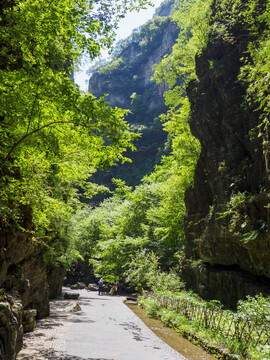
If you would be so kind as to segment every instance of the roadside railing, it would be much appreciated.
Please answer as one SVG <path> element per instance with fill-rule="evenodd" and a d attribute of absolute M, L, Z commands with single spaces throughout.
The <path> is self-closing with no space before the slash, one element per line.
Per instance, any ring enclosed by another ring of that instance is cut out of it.
<path fill-rule="evenodd" d="M 160 304 L 160 306 L 181 314 L 191 321 L 199 323 L 203 327 L 208 328 L 234 340 L 247 344 L 253 343 L 255 346 L 259 345 L 270 345 L 270 321 L 257 322 L 247 317 L 244 317 L 239 314 L 229 311 L 223 310 L 216 306 L 210 307 L 204 304 L 196 303 L 189 299 L 185 299 L 178 297 L 160 296 L 153 294 L 147 294 L 147 296 L 157 300 Z"/>

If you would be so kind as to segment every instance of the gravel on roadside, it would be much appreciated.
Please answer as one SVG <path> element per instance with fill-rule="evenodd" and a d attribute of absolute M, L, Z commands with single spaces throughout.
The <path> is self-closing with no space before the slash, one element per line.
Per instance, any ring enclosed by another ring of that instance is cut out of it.
<path fill-rule="evenodd" d="M 23 348 L 22 349 L 17 356 L 16 360 L 42 360 L 55 359 L 61 360 L 70 359 L 70 357 L 66 356 L 64 352 L 65 346 L 65 338 L 71 324 L 70 319 L 72 315 L 72 310 L 78 301 L 74 300 L 57 299 L 50 301 L 50 316 L 46 318 L 37 321 L 37 325 L 33 332 L 24 334 Z"/>

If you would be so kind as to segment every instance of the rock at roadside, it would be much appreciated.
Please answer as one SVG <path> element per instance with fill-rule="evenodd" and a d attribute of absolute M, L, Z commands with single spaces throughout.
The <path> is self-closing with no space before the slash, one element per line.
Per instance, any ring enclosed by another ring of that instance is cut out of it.
<path fill-rule="evenodd" d="M 64 299 L 70 299 L 74 300 L 78 299 L 80 295 L 77 293 L 69 293 L 65 292 L 64 295 Z"/>
<path fill-rule="evenodd" d="M 87 288 L 87 290 L 92 291 L 98 291 L 98 285 L 91 283 L 93 284 L 89 284 Z"/>
<path fill-rule="evenodd" d="M 37 310 L 33 309 L 31 310 L 24 310 L 23 313 L 23 317 L 22 321 L 24 333 L 31 332 L 35 329 L 36 325 L 36 321 L 35 319 L 37 314 Z"/>
<path fill-rule="evenodd" d="M 22 314 L 23 313 L 21 301 L 18 300 L 9 296 L 2 296 L 0 303 L 0 359 L 2 360 L 11 359 L 15 359 L 17 354 L 22 348 L 23 337 Z"/>
<path fill-rule="evenodd" d="M 69 311 L 72 312 L 77 312 L 82 310 L 79 304 L 78 303 Z"/>
<path fill-rule="evenodd" d="M 71 286 L 70 288 L 73 289 L 85 289 L 85 285 L 83 283 L 79 282 L 78 283 Z"/>

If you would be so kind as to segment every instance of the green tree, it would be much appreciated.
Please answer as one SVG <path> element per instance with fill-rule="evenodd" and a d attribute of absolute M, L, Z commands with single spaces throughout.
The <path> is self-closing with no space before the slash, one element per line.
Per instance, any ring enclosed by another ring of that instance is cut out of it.
<path fill-rule="evenodd" d="M 0 98 L 1 104 L 0 117 L 0 216 L 3 226 L 7 228 L 15 223 L 21 230 L 31 232 L 33 241 L 44 242 L 47 247 L 51 239 L 55 239 L 51 248 L 61 255 L 63 248 L 65 235 L 70 215 L 79 205 L 79 194 L 77 188 L 90 192 L 86 182 L 97 169 L 128 160 L 123 154 L 127 147 L 134 148 L 131 142 L 135 137 L 124 120 L 125 110 L 111 108 L 103 99 L 96 100 L 91 94 L 82 94 L 71 78 L 74 66 L 83 52 L 87 51 L 91 59 L 98 55 L 101 49 L 112 45 L 115 27 L 120 18 L 130 9 L 138 9 L 149 1 L 140 0 L 90 1 L 79 0 L 75 2 L 71 0 L 56 1 L 34 0 L 6 1 L 1 4 L 0 13 Z M 31 209 L 33 216 L 33 229 L 26 228 L 23 217 L 26 207 Z"/>

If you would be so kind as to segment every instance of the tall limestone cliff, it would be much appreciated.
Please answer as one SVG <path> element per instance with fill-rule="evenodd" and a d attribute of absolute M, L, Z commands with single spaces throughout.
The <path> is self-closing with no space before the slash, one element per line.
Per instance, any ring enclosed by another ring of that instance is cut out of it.
<path fill-rule="evenodd" d="M 190 82 L 187 90 L 192 106 L 191 132 L 201 141 L 201 153 L 196 170 L 194 185 L 186 194 L 186 256 L 189 261 L 185 273 L 187 283 L 207 299 L 215 298 L 233 307 L 238 299 L 261 292 L 269 294 L 270 284 L 270 265 L 269 204 L 268 183 L 266 172 L 265 152 L 263 148 L 261 138 L 257 136 L 256 130 L 261 121 L 259 111 L 255 111 L 256 105 L 249 104 L 246 100 L 247 87 L 239 78 L 241 68 L 244 64 L 243 58 L 247 56 L 248 42 L 256 38 L 260 32 L 255 35 L 251 34 L 248 25 L 240 15 L 237 20 L 229 7 L 224 17 L 218 16 L 220 1 L 216 0 L 213 5 L 212 26 L 218 22 L 226 28 L 227 34 L 222 31 L 212 31 L 207 47 L 196 59 L 196 72 L 199 80 Z M 264 1 L 258 1 L 255 16 L 264 9 Z M 226 23 L 227 18 L 233 19 L 231 27 Z"/>
<path fill-rule="evenodd" d="M 177 37 L 179 31 L 175 24 L 171 22 L 169 15 L 174 1 L 170 0 L 164 2 L 155 15 L 147 24 L 138 29 L 128 38 L 118 44 L 113 59 L 106 64 L 100 66 L 94 70 L 89 82 L 89 91 L 98 97 L 108 94 L 106 100 L 114 106 L 130 109 L 132 113 L 128 115 L 126 119 L 133 131 L 141 134 L 140 138 L 135 144 L 137 151 L 128 155 L 134 163 L 113 167 L 99 175 L 100 181 L 108 185 L 112 177 L 120 178 L 126 181 L 128 185 L 137 185 L 143 176 L 151 172 L 159 161 L 163 151 L 167 136 L 163 130 L 159 117 L 166 109 L 163 96 L 168 87 L 163 83 L 157 84 L 152 78 L 154 73 L 153 65 L 158 64 L 165 55 L 170 53 Z"/>

